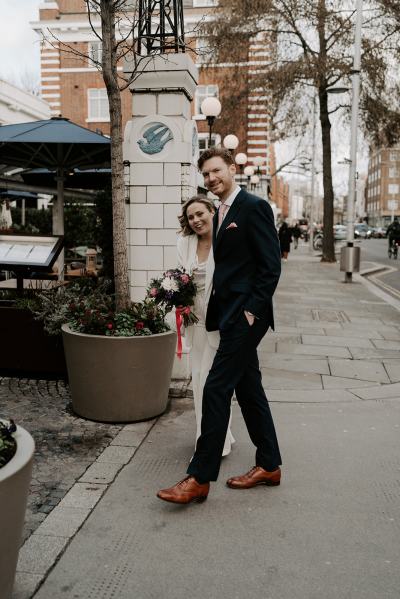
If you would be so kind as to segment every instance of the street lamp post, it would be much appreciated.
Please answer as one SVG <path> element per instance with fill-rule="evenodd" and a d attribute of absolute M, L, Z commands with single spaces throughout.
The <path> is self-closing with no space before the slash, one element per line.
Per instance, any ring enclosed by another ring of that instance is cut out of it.
<path fill-rule="evenodd" d="M 239 144 L 239 140 L 237 136 L 232 134 L 228 134 L 230 135 L 225 136 L 223 140 L 223 146 L 231 152 L 231 155 L 238 146 Z"/>
<path fill-rule="evenodd" d="M 363 23 L 363 0 L 357 0 L 354 56 L 353 67 L 351 72 L 352 78 L 352 103 L 351 126 L 350 151 L 349 180 L 347 211 L 347 246 L 342 254 L 341 261 L 341 270 L 345 270 L 345 283 L 352 283 L 352 270 L 358 270 L 359 255 L 360 249 L 354 247 L 354 213 L 356 180 L 357 158 L 357 142 L 359 103 L 360 83 L 361 55 L 362 21 Z"/>
<path fill-rule="evenodd" d="M 316 174 L 316 107 L 316 94 L 314 94 L 313 98 L 313 102 L 312 135 L 312 148 L 311 171 L 311 195 L 310 218 L 309 250 L 312 254 L 314 250 L 313 243 L 314 245 L 314 228 L 313 224 L 314 218 L 315 196 Z"/>
<path fill-rule="evenodd" d="M 242 185 L 242 178 L 244 167 L 244 166 L 247 162 L 247 155 L 244 153 L 238 153 L 235 157 L 235 163 L 239 166 L 240 174 L 240 185 Z"/>
<path fill-rule="evenodd" d="M 254 174 L 254 167 L 250 165 L 249 165 L 244 168 L 244 173 L 247 178 L 247 187 L 249 187 L 250 186 L 251 178 Z"/>
<path fill-rule="evenodd" d="M 259 155 L 255 157 L 254 156 L 253 163 L 256 168 L 255 174 L 261 177 L 262 173 L 261 170 L 261 166 L 264 162 L 264 158 L 261 156 Z"/>
<path fill-rule="evenodd" d="M 260 177 L 256 174 L 254 174 L 250 176 L 251 189 L 253 190 L 256 188 L 260 181 Z"/>
<path fill-rule="evenodd" d="M 209 128 L 209 148 L 212 144 L 212 128 L 216 118 L 218 117 L 221 111 L 221 104 L 219 100 L 215 97 L 206 97 L 201 104 L 201 111 L 206 117 Z"/>

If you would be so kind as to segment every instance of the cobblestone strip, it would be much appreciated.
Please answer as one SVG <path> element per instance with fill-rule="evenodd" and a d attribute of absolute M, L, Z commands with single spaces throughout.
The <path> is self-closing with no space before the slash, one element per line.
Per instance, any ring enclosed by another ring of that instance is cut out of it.
<path fill-rule="evenodd" d="M 72 411 L 68 386 L 64 381 L 52 381 L 1 377 L 0 382 L 0 417 L 14 419 L 16 423 L 23 427 L 33 436 L 35 443 L 35 451 L 32 480 L 29 493 L 23 537 L 25 542 L 51 511 L 55 508 L 70 489 L 106 447 L 110 444 L 121 429 L 123 425 L 113 425 L 94 422 L 77 417 Z"/>
<path fill-rule="evenodd" d="M 81 527 L 105 492 L 122 468 L 131 460 L 156 421 L 156 420 L 126 425 L 120 431 L 114 438 L 109 446 L 105 448 L 92 465 L 88 468 L 57 505 L 27 540 L 20 550 L 15 587 L 14 599 L 28 599 L 32 597 L 46 577 L 49 571 L 58 560 L 70 541 Z"/>

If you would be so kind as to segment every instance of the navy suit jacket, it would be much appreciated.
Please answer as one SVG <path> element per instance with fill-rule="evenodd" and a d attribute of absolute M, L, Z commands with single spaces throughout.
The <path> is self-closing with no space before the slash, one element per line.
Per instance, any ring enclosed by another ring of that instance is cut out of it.
<path fill-rule="evenodd" d="M 259 318 L 266 318 L 269 325 L 274 329 L 272 298 L 280 276 L 281 268 L 281 258 L 279 242 L 274 222 L 273 212 L 268 202 L 241 189 L 228 211 L 217 234 L 218 215 L 214 215 L 213 230 L 213 247 L 215 266 L 213 281 L 213 288 L 208 306 L 206 318 L 206 327 L 207 331 L 227 329 L 232 326 L 242 313 L 247 310 Z M 230 223 L 235 223 L 236 227 L 229 227 Z"/>

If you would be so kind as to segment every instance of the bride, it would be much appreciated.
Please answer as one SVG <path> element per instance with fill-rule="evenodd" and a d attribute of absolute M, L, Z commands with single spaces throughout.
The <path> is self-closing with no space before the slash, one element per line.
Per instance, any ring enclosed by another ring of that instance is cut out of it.
<path fill-rule="evenodd" d="M 192 375 L 192 382 L 197 430 L 196 441 L 200 435 L 201 429 L 202 403 L 203 388 L 219 344 L 219 335 L 218 331 L 207 332 L 205 328 L 205 318 L 212 287 L 214 264 L 212 245 L 213 217 L 215 212 L 214 203 L 203 195 L 198 195 L 191 198 L 183 205 L 181 214 L 178 218 L 181 226 L 180 234 L 177 242 L 178 264 L 194 277 L 197 289 L 193 311 L 199 320 L 196 324 L 188 327 L 185 332 L 185 343 L 190 352 Z M 231 446 L 235 441 L 230 429 L 230 420 L 223 450 L 223 457 L 231 452 Z"/>

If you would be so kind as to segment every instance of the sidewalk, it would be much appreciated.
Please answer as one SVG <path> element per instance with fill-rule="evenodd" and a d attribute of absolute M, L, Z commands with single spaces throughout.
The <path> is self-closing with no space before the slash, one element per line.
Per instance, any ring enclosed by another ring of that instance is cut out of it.
<path fill-rule="evenodd" d="M 163 503 L 154 496 L 157 490 L 182 478 L 193 449 L 195 430 L 191 398 L 173 400 L 170 411 L 156 421 L 125 426 L 37 529 L 21 549 L 14 598 L 64 599 L 254 599 L 398 599 L 400 583 L 399 544 L 400 467 L 399 456 L 400 408 L 400 312 L 355 278 L 353 285 L 344 285 L 338 265 L 323 265 L 301 246 L 283 266 L 283 275 L 275 299 L 277 327 L 264 338 L 259 352 L 263 378 L 277 427 L 284 462 L 282 486 L 275 488 L 260 487 L 246 491 L 232 491 L 223 484 L 229 475 L 241 473 L 254 464 L 254 455 L 237 404 L 234 408 L 233 431 L 237 441 L 230 456 L 223 460 L 219 481 L 213 484 L 207 502 L 183 507 Z"/>

